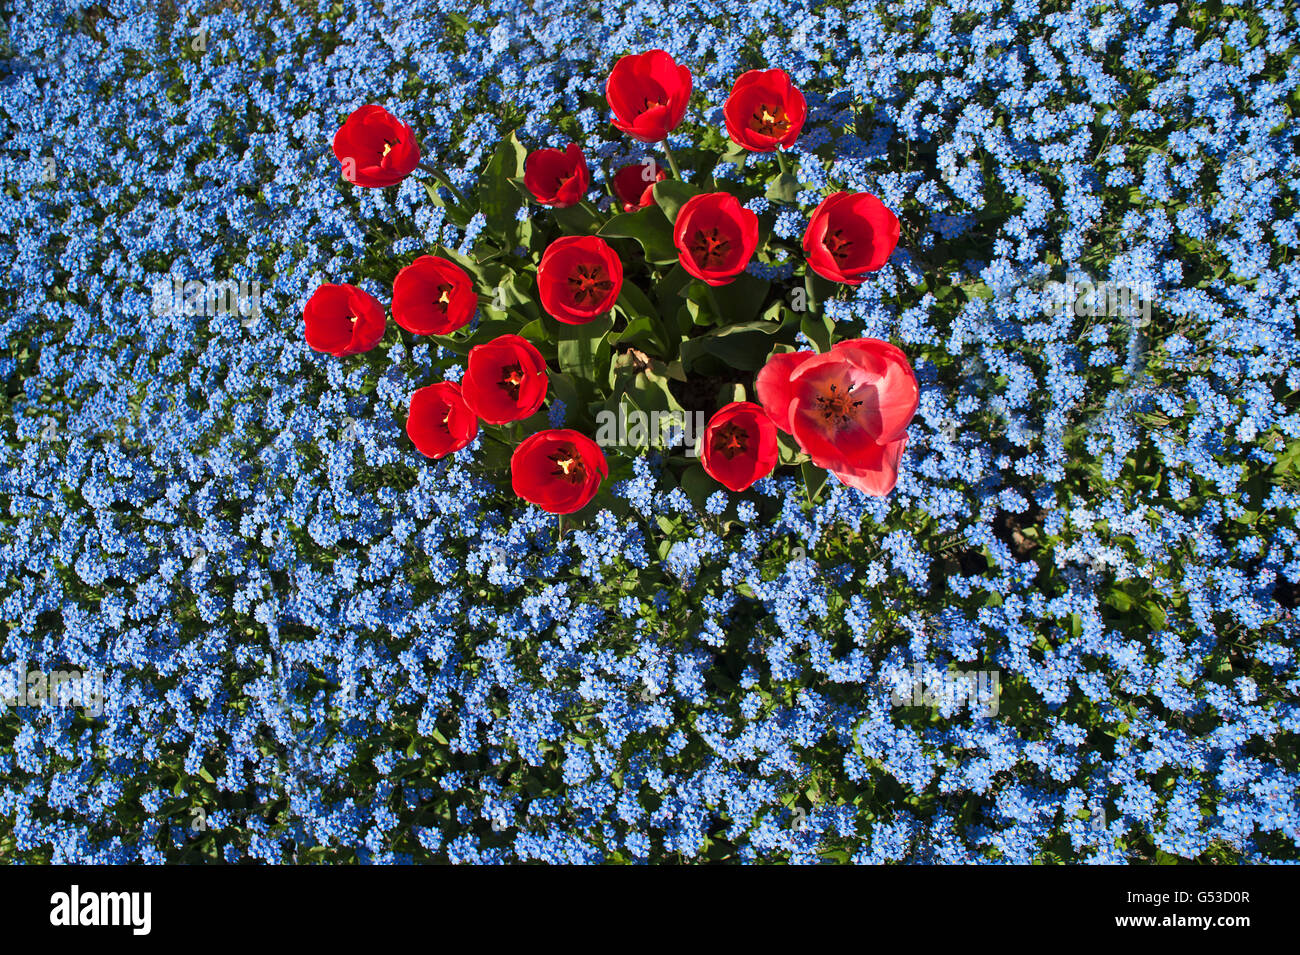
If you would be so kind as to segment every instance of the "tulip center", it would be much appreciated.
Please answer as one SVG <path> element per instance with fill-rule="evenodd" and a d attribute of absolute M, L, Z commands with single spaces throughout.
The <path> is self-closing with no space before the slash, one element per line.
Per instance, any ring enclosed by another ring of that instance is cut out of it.
<path fill-rule="evenodd" d="M 858 407 L 863 404 L 863 399 L 853 399 L 853 386 L 841 391 L 838 385 L 833 383 L 828 386 L 828 391 L 816 396 L 818 409 L 824 421 L 837 427 L 843 426 L 856 416 Z"/>
<path fill-rule="evenodd" d="M 441 310 L 445 312 L 450 300 L 450 295 L 452 288 L 450 285 L 445 284 L 438 286 L 437 290 L 439 294 L 435 303 Z"/>
<path fill-rule="evenodd" d="M 557 449 L 555 453 L 548 456 L 555 465 L 555 469 L 551 472 L 553 476 L 572 484 L 582 483 L 586 478 L 587 474 L 585 464 L 572 446 L 564 445 Z"/>
<path fill-rule="evenodd" d="M 643 101 L 643 112 L 646 112 L 652 109 L 665 107 L 665 103 L 659 100 L 652 99 L 649 97 L 645 97 Z"/>
<path fill-rule="evenodd" d="M 445 433 L 450 434 L 450 428 L 449 424 L 452 411 L 449 405 L 446 412 L 446 413 L 441 420 L 440 424 Z"/>
<path fill-rule="evenodd" d="M 837 229 L 827 234 L 824 240 L 824 245 L 835 259 L 842 261 L 849 257 L 849 248 L 854 242 L 850 239 L 844 238 L 841 230 Z"/>
<path fill-rule="evenodd" d="M 733 422 L 726 422 L 714 432 L 713 450 L 720 453 L 730 460 L 748 450 L 748 432 Z"/>
<path fill-rule="evenodd" d="M 603 265 L 597 264 L 579 264 L 569 276 L 568 281 L 574 305 L 591 307 L 603 300 L 613 286 Z"/>
<path fill-rule="evenodd" d="M 782 105 L 770 106 L 762 103 L 751 117 L 750 128 L 762 135 L 777 138 L 784 137 L 790 126 L 790 122 Z"/>
<path fill-rule="evenodd" d="M 729 238 L 720 234 L 716 227 L 708 232 L 697 230 L 691 241 L 690 249 L 693 257 L 702 268 L 712 268 L 724 266 L 727 262 L 730 242 Z"/>
<path fill-rule="evenodd" d="M 525 377 L 522 367 L 518 362 L 502 368 L 499 384 L 502 389 L 506 391 L 512 401 L 518 401 L 520 389 Z"/>
<path fill-rule="evenodd" d="M 397 140 L 391 141 L 385 140 L 381 154 L 381 160 L 387 156 L 394 146 L 398 144 Z"/>

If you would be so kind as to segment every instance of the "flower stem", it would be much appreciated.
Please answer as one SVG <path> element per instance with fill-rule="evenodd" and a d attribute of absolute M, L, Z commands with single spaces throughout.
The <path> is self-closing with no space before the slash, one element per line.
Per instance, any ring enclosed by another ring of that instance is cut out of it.
<path fill-rule="evenodd" d="M 785 153 L 778 148 L 776 152 L 777 159 L 780 169 L 783 174 L 790 174 L 791 172 L 789 160 Z"/>
<path fill-rule="evenodd" d="M 674 156 L 669 146 L 666 138 L 660 142 L 671 170 L 675 178 L 680 181 L 682 180 L 681 173 Z"/>

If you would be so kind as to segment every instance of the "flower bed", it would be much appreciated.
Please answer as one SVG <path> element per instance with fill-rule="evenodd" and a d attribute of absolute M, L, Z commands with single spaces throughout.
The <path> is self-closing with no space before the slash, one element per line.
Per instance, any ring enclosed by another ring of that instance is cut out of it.
<path fill-rule="evenodd" d="M 9 861 L 597 861 L 1210 862 L 1295 860 L 1300 838 L 1295 602 L 1300 577 L 1296 226 L 1296 13 L 1283 3 L 1209 12 L 1125 2 L 1112 8 L 977 1 L 935 4 L 408 5 L 392 18 L 342 5 L 28 4 L 0 33 L 4 276 L 0 284 L 0 858 Z"/>

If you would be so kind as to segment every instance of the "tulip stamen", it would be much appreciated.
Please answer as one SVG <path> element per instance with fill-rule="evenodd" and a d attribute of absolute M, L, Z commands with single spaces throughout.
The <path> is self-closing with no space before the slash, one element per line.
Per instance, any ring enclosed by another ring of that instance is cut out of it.
<path fill-rule="evenodd" d="M 519 362 L 502 368 L 499 384 L 507 393 L 512 401 L 517 401 L 521 387 L 525 379 L 523 370 Z"/>
<path fill-rule="evenodd" d="M 450 301 L 450 295 L 452 288 L 450 285 L 445 284 L 438 286 L 439 295 L 435 304 L 441 307 L 441 311 L 446 311 L 446 307 Z"/>
<path fill-rule="evenodd" d="M 573 447 L 563 446 L 548 458 L 557 466 L 551 475 L 575 484 L 583 482 L 586 478 L 586 466 Z"/>
<path fill-rule="evenodd" d="M 697 230 L 691 242 L 691 251 L 693 256 L 702 268 L 720 267 L 726 264 L 729 252 L 730 240 L 725 236 L 719 235 L 719 230 L 715 227 L 707 233 L 702 230 Z"/>
<path fill-rule="evenodd" d="M 861 399 L 854 400 L 852 397 L 853 387 L 841 393 L 836 384 L 829 384 L 829 394 L 816 396 L 816 400 L 819 406 L 823 420 L 840 427 L 846 424 L 856 416 L 856 409 L 864 403 Z"/>
<path fill-rule="evenodd" d="M 580 306 L 593 304 L 603 299 L 613 286 L 603 266 L 578 264 L 568 279 L 574 303 Z"/>
<path fill-rule="evenodd" d="M 784 136 L 790 127 L 790 122 L 783 107 L 779 105 L 770 108 L 767 104 L 760 104 L 759 108 L 751 117 L 750 128 L 762 135 L 777 138 Z"/>
<path fill-rule="evenodd" d="M 824 245 L 833 257 L 842 261 L 848 258 L 849 254 L 848 249 L 854 242 L 850 239 L 844 238 L 841 230 L 837 229 L 827 235 L 824 240 Z"/>
<path fill-rule="evenodd" d="M 722 454 L 729 460 L 747 451 L 749 436 L 747 431 L 732 422 L 727 422 L 715 431 L 713 445 L 713 450 Z"/>

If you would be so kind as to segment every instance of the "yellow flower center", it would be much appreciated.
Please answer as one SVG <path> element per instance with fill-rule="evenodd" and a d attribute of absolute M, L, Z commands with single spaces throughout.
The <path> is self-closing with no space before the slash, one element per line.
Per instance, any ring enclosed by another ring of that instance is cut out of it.
<path fill-rule="evenodd" d="M 750 128 L 764 135 L 778 138 L 784 136 L 791 125 L 783 107 L 779 105 L 771 107 L 763 103 L 751 118 Z"/>
<path fill-rule="evenodd" d="M 571 446 L 561 446 L 556 453 L 549 456 L 550 460 L 557 466 L 552 475 L 573 484 L 581 483 L 586 477 L 586 468 L 584 463 Z"/>
<path fill-rule="evenodd" d="M 521 386 L 524 382 L 525 376 L 520 364 L 516 363 L 502 368 L 499 386 L 507 392 L 512 401 L 518 399 Z"/>

